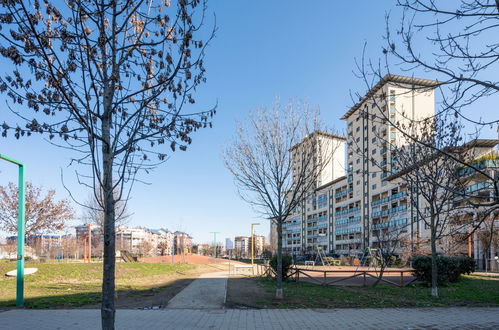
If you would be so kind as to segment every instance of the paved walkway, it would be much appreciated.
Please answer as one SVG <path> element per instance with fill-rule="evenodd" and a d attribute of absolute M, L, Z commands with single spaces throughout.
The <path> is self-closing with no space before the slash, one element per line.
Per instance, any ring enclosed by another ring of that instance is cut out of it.
<path fill-rule="evenodd" d="M 225 304 L 228 272 L 217 272 L 215 273 L 207 273 L 200 276 L 170 300 L 166 308 L 171 309 L 222 309 Z"/>
<path fill-rule="evenodd" d="M 419 329 L 423 328 L 440 329 L 499 329 L 499 308 L 413 308 L 411 309 L 336 309 L 332 310 L 318 309 L 307 309 L 285 310 L 276 309 L 248 310 L 206 310 L 175 309 L 157 310 L 117 310 L 116 329 L 275 329 L 321 329 Z M 13 310 L 0 313 L 0 329 L 34 329 L 38 330 L 59 329 L 82 329 L 87 330 L 100 328 L 100 310 Z"/>

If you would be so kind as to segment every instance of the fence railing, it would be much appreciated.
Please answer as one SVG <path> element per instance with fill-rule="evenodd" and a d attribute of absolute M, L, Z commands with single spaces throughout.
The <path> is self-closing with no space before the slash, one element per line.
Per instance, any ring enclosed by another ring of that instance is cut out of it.
<path fill-rule="evenodd" d="M 410 269 L 396 270 L 384 269 L 382 276 L 380 270 L 331 270 L 305 269 L 296 267 L 292 267 L 286 277 L 288 278 L 292 278 L 296 281 L 299 281 L 301 277 L 322 285 L 329 285 L 350 279 L 361 278 L 363 287 L 367 285 L 367 279 L 372 278 L 382 282 L 402 288 L 412 283 L 417 279 L 412 279 L 406 283 L 408 277 L 407 273 L 411 275 L 414 270 Z M 269 265 L 259 265 L 260 269 L 257 273 L 262 276 L 271 277 L 275 277 L 276 275 L 275 271 Z M 399 283 L 382 277 L 389 274 L 399 274 Z M 351 274 L 353 275 L 338 277 L 340 276 L 328 276 L 328 274 L 334 274 L 343 273 Z M 317 273 L 322 274 L 319 276 L 314 276 L 309 273 Z"/>

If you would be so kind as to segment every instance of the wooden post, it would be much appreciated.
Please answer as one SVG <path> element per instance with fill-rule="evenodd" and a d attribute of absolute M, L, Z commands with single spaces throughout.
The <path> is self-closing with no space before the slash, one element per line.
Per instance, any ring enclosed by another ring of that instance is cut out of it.
<path fill-rule="evenodd" d="M 363 274 L 363 286 L 366 286 L 366 271 L 364 271 Z"/>
<path fill-rule="evenodd" d="M 85 264 L 87 261 L 87 240 L 85 236 L 84 238 L 84 248 L 83 255 L 84 259 L 83 257 L 84 260 L 83 260 Z"/>
<path fill-rule="evenodd" d="M 89 223 L 88 226 L 88 262 L 90 263 L 92 259 L 91 258 L 91 228 Z"/>
<path fill-rule="evenodd" d="M 400 276 L 400 287 L 403 287 L 404 286 L 404 282 L 403 273 L 405 272 L 401 271 Z"/>

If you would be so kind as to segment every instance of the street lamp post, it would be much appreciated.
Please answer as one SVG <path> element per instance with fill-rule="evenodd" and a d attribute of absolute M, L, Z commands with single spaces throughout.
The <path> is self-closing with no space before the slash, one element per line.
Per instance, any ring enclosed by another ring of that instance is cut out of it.
<path fill-rule="evenodd" d="M 16 279 L 17 283 L 16 290 L 16 306 L 24 306 L 24 263 L 25 231 L 25 193 L 24 170 L 24 164 L 20 162 L 1 154 L 0 153 L 0 158 L 18 166 L 18 222 L 17 253 L 17 275 Z"/>
<path fill-rule="evenodd" d="M 217 250 L 216 243 L 216 234 L 221 233 L 219 232 L 210 232 L 210 233 L 214 234 L 214 239 L 213 243 L 214 249 L 214 264 L 216 264 L 216 248 Z"/>
<path fill-rule="evenodd" d="M 254 238 L 254 226 L 259 225 L 261 224 L 259 223 L 252 223 L 251 226 L 251 263 L 253 266 L 254 262 L 254 243 L 255 245 Z"/>

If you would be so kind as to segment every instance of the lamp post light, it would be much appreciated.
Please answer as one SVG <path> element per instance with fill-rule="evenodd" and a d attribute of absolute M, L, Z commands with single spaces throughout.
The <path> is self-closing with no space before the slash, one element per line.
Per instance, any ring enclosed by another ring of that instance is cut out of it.
<path fill-rule="evenodd" d="M 17 275 L 16 279 L 17 283 L 16 290 L 16 306 L 24 306 L 24 258 L 25 250 L 24 252 L 25 244 L 25 193 L 24 170 L 24 164 L 20 162 L 1 154 L 0 153 L 0 158 L 18 166 L 18 226 L 17 249 Z"/>
<path fill-rule="evenodd" d="M 252 223 L 251 226 L 251 264 L 254 265 L 254 247 L 255 243 L 254 238 L 254 226 L 259 225 L 261 224 L 259 223 Z"/>

